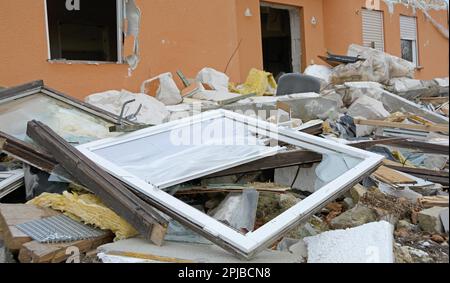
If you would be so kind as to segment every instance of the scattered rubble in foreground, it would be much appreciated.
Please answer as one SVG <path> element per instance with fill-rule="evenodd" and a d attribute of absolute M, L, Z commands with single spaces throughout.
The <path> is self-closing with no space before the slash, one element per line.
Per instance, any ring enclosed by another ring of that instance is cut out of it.
<path fill-rule="evenodd" d="M 245 83 L 238 85 L 231 82 L 227 75 L 206 67 L 193 79 L 186 78 L 181 71 L 176 72 L 185 88 L 179 90 L 174 75 L 167 73 L 143 82 L 140 94 L 114 90 L 91 95 L 81 102 L 49 88 L 39 81 L 0 91 L 0 262 L 42 263 L 77 262 L 172 262 L 185 263 L 198 262 L 381 263 L 449 263 L 449 155 L 449 77 L 425 81 L 414 79 L 415 66 L 405 60 L 365 47 L 351 44 L 347 56 L 322 57 L 336 67 L 317 65 L 308 67 L 304 74 L 287 74 L 276 79 L 269 73 L 252 68 Z M 213 129 L 232 126 L 232 131 L 214 136 L 198 125 Z M 172 140 L 183 135 L 187 129 L 199 141 Z M 75 229 L 81 223 L 91 228 Z"/>

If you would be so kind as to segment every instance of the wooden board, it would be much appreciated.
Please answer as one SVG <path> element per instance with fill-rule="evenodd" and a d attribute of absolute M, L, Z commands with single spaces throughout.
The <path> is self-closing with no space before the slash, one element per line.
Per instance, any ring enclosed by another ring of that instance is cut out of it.
<path fill-rule="evenodd" d="M 78 255 L 85 253 L 102 245 L 113 241 L 113 236 L 110 232 L 100 237 L 68 243 L 48 244 L 43 244 L 36 241 L 31 241 L 24 244 L 20 250 L 19 255 L 19 261 L 22 263 L 60 263 L 66 260 L 73 255 L 73 247 L 76 247 Z"/>
<path fill-rule="evenodd" d="M 248 173 L 261 171 L 279 168 L 283 168 L 302 165 L 308 164 L 312 164 L 317 163 L 322 161 L 322 156 L 319 154 L 314 152 L 303 150 L 294 150 L 292 151 L 281 152 L 273 156 L 271 156 L 252 162 L 209 175 L 203 178 L 209 178 L 226 176 L 238 174 Z"/>
<path fill-rule="evenodd" d="M 370 120 L 356 119 L 355 118 L 354 123 L 358 125 L 362 125 L 380 127 L 393 128 L 413 130 L 429 132 L 436 132 L 449 133 L 449 127 L 450 126 L 442 124 L 430 125 L 410 124 L 406 124 L 393 122 L 374 120 Z"/>
<path fill-rule="evenodd" d="M 449 172 L 441 170 L 440 171 L 427 169 L 423 168 L 419 168 L 407 166 L 405 166 L 400 163 L 388 160 L 384 160 L 383 163 L 385 166 L 398 171 L 403 172 L 428 181 L 441 184 L 445 186 L 449 186 Z"/>
<path fill-rule="evenodd" d="M 449 207 L 449 197 L 447 196 L 433 196 L 429 197 L 425 197 L 421 198 L 418 200 L 421 205 L 425 208 L 440 207 Z"/>
<path fill-rule="evenodd" d="M 3 232 L 3 238 L 6 246 L 11 252 L 15 253 L 19 251 L 23 244 L 32 241 L 30 237 L 17 228 L 16 225 L 25 223 L 31 221 L 49 217 L 59 215 L 59 212 L 49 209 L 40 208 L 32 205 L 20 204 L 0 204 L 0 228 Z"/>
<path fill-rule="evenodd" d="M 383 182 L 385 182 L 389 184 L 415 184 L 418 182 L 413 179 L 406 176 L 405 176 L 397 171 L 389 168 L 385 166 L 381 166 L 373 175 L 375 177 L 379 180 Z"/>

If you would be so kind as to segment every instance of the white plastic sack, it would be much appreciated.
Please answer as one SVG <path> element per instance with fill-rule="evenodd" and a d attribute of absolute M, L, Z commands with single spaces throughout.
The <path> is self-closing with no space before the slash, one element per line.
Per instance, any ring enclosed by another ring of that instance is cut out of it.
<path fill-rule="evenodd" d="M 382 52 L 378 50 L 367 47 L 360 46 L 360 45 L 353 44 L 349 46 L 348 52 L 347 56 L 359 56 L 366 59 L 373 58 L 380 61 L 384 61 L 388 65 L 389 71 L 389 78 L 394 78 L 403 77 L 414 78 L 415 70 L 416 67 L 413 63 L 398 57 Z"/>
<path fill-rule="evenodd" d="M 220 72 L 212 68 L 204 68 L 198 73 L 197 78 L 198 81 L 204 84 L 206 84 L 215 90 L 224 92 L 228 92 L 229 78 L 226 74 Z"/>
<path fill-rule="evenodd" d="M 128 105 L 128 110 L 126 115 L 134 114 L 142 103 L 142 108 L 137 117 L 137 122 L 147 124 L 158 125 L 167 122 L 170 114 L 165 105 L 154 98 L 145 94 L 135 94 L 125 90 L 119 91 L 112 90 L 91 95 L 86 98 L 85 102 L 117 115 L 120 115 L 123 104 L 128 101 L 135 99 L 136 101 Z"/>
<path fill-rule="evenodd" d="M 145 89 L 147 84 L 149 84 L 158 79 L 160 84 L 155 96 L 157 99 L 166 105 L 175 105 L 180 104 L 183 100 L 181 93 L 176 84 L 171 73 L 165 73 L 160 75 L 143 82 L 141 89 L 141 93 L 146 93 Z"/>

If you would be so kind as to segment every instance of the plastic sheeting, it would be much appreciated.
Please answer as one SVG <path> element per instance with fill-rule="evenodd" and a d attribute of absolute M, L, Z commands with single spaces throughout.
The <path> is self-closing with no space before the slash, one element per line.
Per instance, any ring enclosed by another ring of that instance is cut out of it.
<path fill-rule="evenodd" d="M 384 83 L 388 83 L 389 79 L 401 77 L 413 78 L 415 73 L 415 65 L 408 61 L 374 49 L 353 44 L 349 46 L 348 52 L 348 56 L 365 58 L 365 61 L 360 61 L 354 64 L 340 65 L 333 69 L 331 80 L 332 84 L 340 84 L 353 81 L 370 81 Z"/>
<path fill-rule="evenodd" d="M 356 158 L 341 154 L 330 154 L 328 155 L 324 155 L 322 161 L 316 169 L 316 173 L 317 179 L 315 183 L 316 191 L 336 179 L 343 174 L 356 166 L 361 163 L 361 159 Z"/>
<path fill-rule="evenodd" d="M 189 125 L 152 135 L 139 138 L 93 151 L 96 154 L 151 184 L 163 188 L 172 181 L 188 179 L 193 175 L 206 172 L 212 169 L 244 159 L 250 159 L 267 154 L 275 153 L 280 147 L 268 147 L 259 139 L 254 136 L 250 128 L 243 123 L 239 123 L 227 118 L 219 118 Z"/>
<path fill-rule="evenodd" d="M 259 193 L 255 190 L 250 189 L 242 191 L 244 193 L 233 193 L 229 194 L 216 210 L 210 213 L 216 219 L 240 231 L 245 231 L 250 232 L 254 230 L 258 203 L 259 197 Z"/>
<path fill-rule="evenodd" d="M 12 101 L 0 104 L 0 130 L 23 141 L 32 142 L 26 135 L 27 123 L 32 120 L 39 120 L 47 125 L 66 140 L 71 143 L 82 144 L 109 137 L 117 136 L 117 133 L 109 133 L 109 128 L 112 124 L 87 112 L 43 94 L 39 93 Z"/>

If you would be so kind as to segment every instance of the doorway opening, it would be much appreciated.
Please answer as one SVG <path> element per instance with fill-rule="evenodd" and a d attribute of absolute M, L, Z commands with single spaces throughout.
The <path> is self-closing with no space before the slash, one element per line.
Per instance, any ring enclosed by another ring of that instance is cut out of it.
<path fill-rule="evenodd" d="M 300 9 L 290 6 L 276 5 L 265 3 L 261 3 L 261 27 L 262 35 L 263 57 L 264 70 L 270 72 L 276 77 L 284 73 L 301 72 L 301 44 L 300 13 Z"/>

